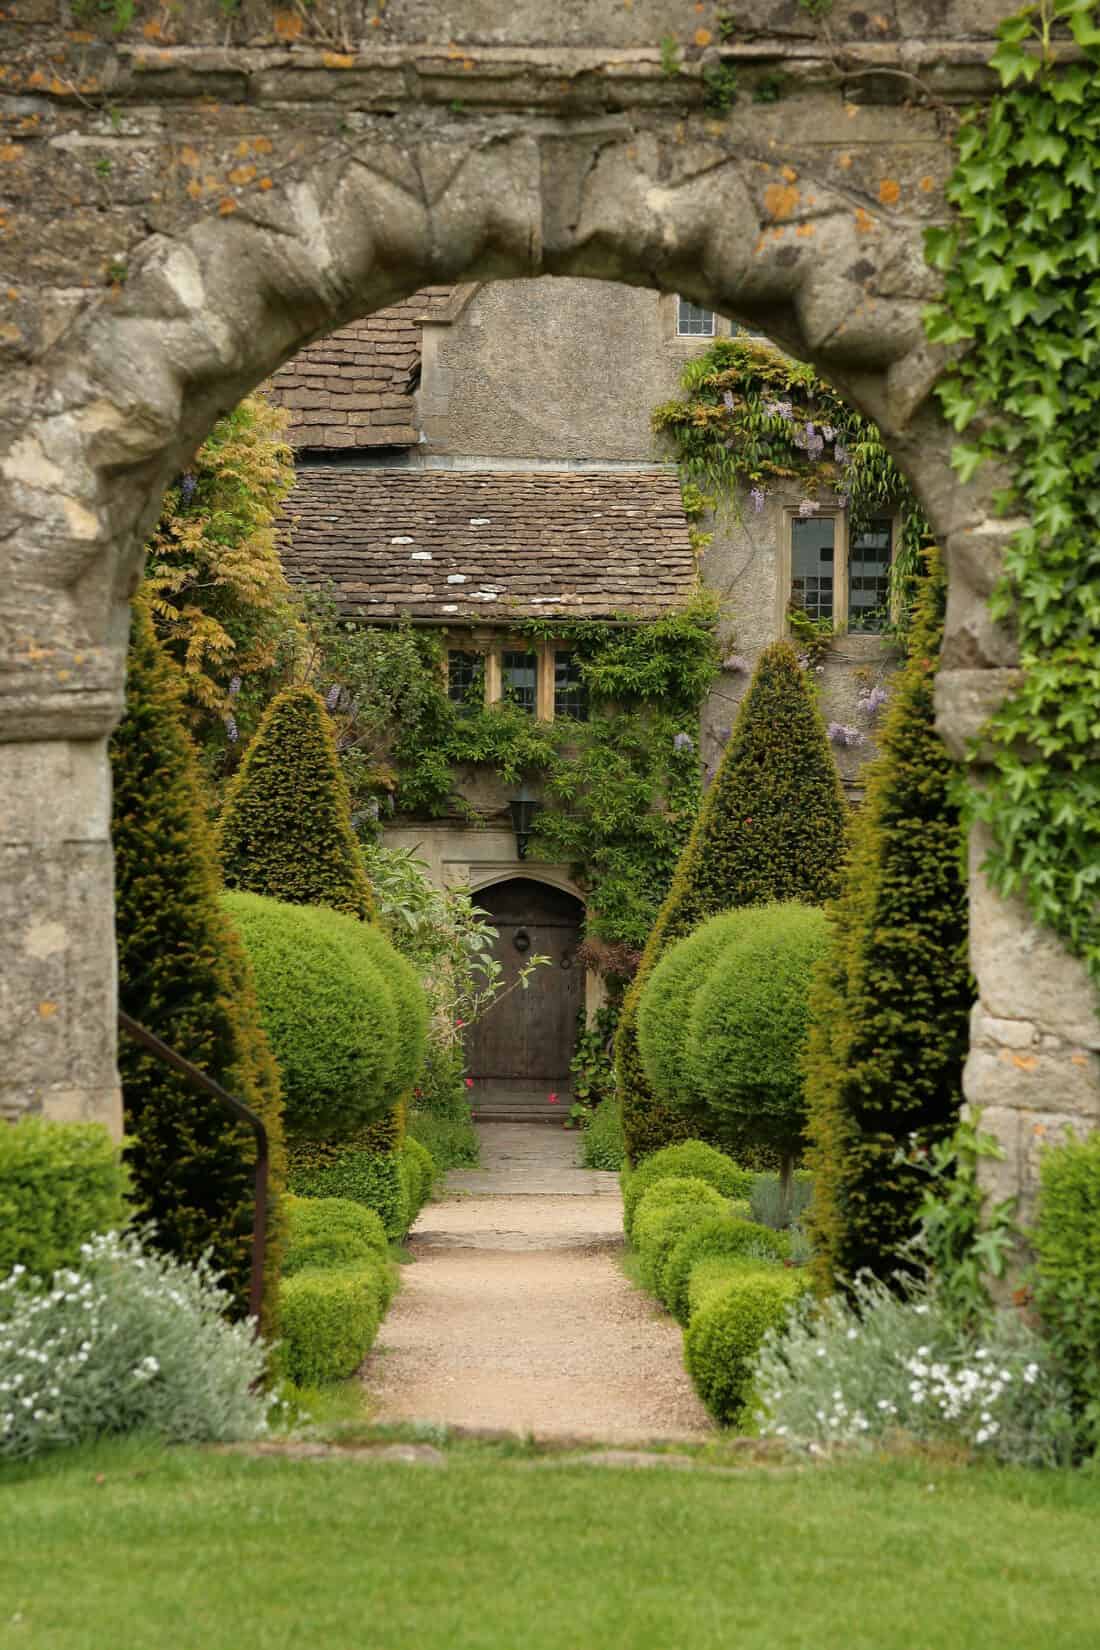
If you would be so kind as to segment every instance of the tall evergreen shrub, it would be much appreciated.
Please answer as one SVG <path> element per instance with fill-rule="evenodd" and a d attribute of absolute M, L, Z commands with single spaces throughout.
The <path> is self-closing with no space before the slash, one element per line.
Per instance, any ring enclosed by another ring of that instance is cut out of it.
<path fill-rule="evenodd" d="M 303 685 L 286 688 L 272 701 L 227 791 L 220 827 L 220 845 L 227 887 L 265 895 L 289 903 L 327 906 L 369 922 L 374 912 L 369 880 L 351 823 L 349 794 L 338 758 L 331 722 L 323 701 L 313 689 Z"/>
<path fill-rule="evenodd" d="M 880 738 L 880 753 L 867 771 L 867 794 L 855 831 L 843 894 L 829 912 L 831 940 L 811 991 L 811 1028 L 806 1057 L 808 1124 L 816 1192 L 809 1218 L 816 1244 L 819 1281 L 825 1288 L 865 1267 L 886 1279 L 898 1268 L 900 1247 L 910 1236 L 924 1181 L 916 1168 L 899 1159 L 899 1147 L 908 1154 L 911 1134 L 924 1143 L 948 1135 L 957 1123 L 972 992 L 967 960 L 967 906 L 959 811 L 952 785 L 953 765 L 934 729 L 933 691 L 943 624 L 944 580 L 937 560 L 931 559 L 915 615 L 908 662 L 896 680 Z"/>
<path fill-rule="evenodd" d="M 648 1083 L 637 1045 L 637 1006 L 648 977 L 665 950 L 710 916 L 737 907 L 794 899 L 821 906 L 838 892 L 845 839 L 845 808 L 838 773 L 819 712 L 792 645 L 784 640 L 764 650 L 716 775 L 709 789 L 625 1000 L 616 1043 L 616 1069 L 628 1154 L 633 1162 L 696 1131 L 688 1114 L 661 1104 Z"/>
<path fill-rule="evenodd" d="M 125 716 L 111 742 L 120 1006 L 263 1116 L 271 1142 L 272 1190 L 268 1256 L 269 1303 L 273 1303 L 280 1234 L 280 1193 L 285 1173 L 278 1072 L 260 1024 L 251 971 L 235 931 L 219 905 L 220 883 L 213 839 L 201 793 L 197 757 L 182 720 L 180 683 L 155 638 L 148 609 L 135 603 Z M 119 1056 L 132 1195 L 139 1217 L 155 1221 L 159 1247 L 192 1262 L 208 1247 L 241 1309 L 247 1306 L 253 1209 L 253 1133 L 127 1036 L 121 1036 Z"/>

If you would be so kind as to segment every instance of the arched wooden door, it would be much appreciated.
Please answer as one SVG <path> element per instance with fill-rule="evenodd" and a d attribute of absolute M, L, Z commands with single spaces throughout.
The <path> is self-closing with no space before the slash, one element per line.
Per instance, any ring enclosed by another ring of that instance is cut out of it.
<path fill-rule="evenodd" d="M 564 1102 L 569 1086 L 569 1065 L 575 1045 L 578 1012 L 583 1004 L 585 971 L 577 957 L 584 907 L 575 896 L 529 878 L 517 877 L 477 892 L 474 902 L 487 912 L 499 935 L 493 951 L 501 963 L 504 983 L 511 986 L 527 959 L 541 953 L 552 960 L 533 971 L 526 990 L 518 986 L 500 999 L 469 1032 L 466 1048 L 469 1073 L 475 1080 L 474 1104 L 479 1108 L 508 1100 L 543 1106 L 549 1092 L 558 1092 Z"/>

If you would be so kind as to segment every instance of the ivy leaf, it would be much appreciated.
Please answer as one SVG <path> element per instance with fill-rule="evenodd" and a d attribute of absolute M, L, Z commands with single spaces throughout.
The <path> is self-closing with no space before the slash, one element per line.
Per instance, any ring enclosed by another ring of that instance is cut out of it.
<path fill-rule="evenodd" d="M 1056 168 L 1060 167 L 1068 149 L 1067 141 L 1057 134 L 1032 129 L 1016 143 L 1014 154 L 1015 159 L 1024 161 L 1036 167 L 1048 164 Z M 1100 31 L 1097 31 L 1097 41 L 1100 42 Z"/>
<path fill-rule="evenodd" d="M 924 242 L 924 250 L 927 261 L 934 267 L 941 270 L 948 270 L 955 262 L 958 246 L 958 234 L 955 228 L 932 227 L 925 231 Z"/>
<path fill-rule="evenodd" d="M 1059 270 L 1059 260 L 1044 246 L 1030 244 L 1023 247 L 1017 257 L 1017 263 L 1026 269 L 1033 285 L 1038 285 L 1046 275 L 1057 275 Z"/>
<path fill-rule="evenodd" d="M 1083 48 L 1100 45 L 1100 29 L 1093 22 L 1090 15 L 1092 9 L 1091 5 L 1086 9 L 1077 10 L 1069 19 L 1071 32 L 1077 45 Z"/>
<path fill-rule="evenodd" d="M 969 482 L 986 456 L 982 449 L 976 446 L 967 444 L 954 444 L 951 454 L 951 464 L 964 486 Z"/>
<path fill-rule="evenodd" d="M 990 66 L 999 74 L 1002 85 L 1006 87 L 1012 84 L 1021 75 L 1030 83 L 1038 73 L 1041 65 L 1039 59 L 1023 50 L 1019 45 L 1004 39 L 990 59 Z"/>

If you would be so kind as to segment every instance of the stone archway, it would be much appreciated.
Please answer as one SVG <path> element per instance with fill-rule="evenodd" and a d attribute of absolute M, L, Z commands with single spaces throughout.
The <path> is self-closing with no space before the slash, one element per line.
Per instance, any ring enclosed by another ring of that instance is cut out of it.
<path fill-rule="evenodd" d="M 1015 679 L 1011 637 L 991 626 L 985 605 L 1009 524 L 993 518 L 987 478 L 962 488 L 948 466 L 952 437 L 930 397 L 940 360 L 923 339 L 919 312 L 935 286 L 920 252 L 923 227 L 944 214 L 941 186 L 950 163 L 944 108 L 983 90 L 1000 0 L 947 0 L 904 24 L 854 11 L 824 40 L 793 0 L 742 7 L 740 44 L 722 45 L 714 7 L 659 0 L 614 9 L 586 0 L 554 8 L 480 0 L 460 30 L 433 0 L 393 0 L 384 16 L 354 0 L 318 0 L 301 26 L 255 0 L 228 29 L 218 0 L 196 0 L 186 20 L 122 35 L 64 29 L 61 6 L 36 5 L 31 23 L 3 22 L 0 43 L 11 46 L 7 91 L 25 98 L 15 142 L 0 150 L 8 279 L 0 437 L 0 531 L 7 566 L 0 599 L 0 795 L 4 800 L 4 918 L 12 965 L 2 970 L 8 1056 L 0 1089 L 0 1117 L 28 1109 L 117 1123 L 106 739 L 121 709 L 129 595 L 140 575 L 140 549 L 164 488 L 217 416 L 309 340 L 431 283 L 558 273 L 616 279 L 677 291 L 763 329 L 816 366 L 879 425 L 947 548 L 951 585 L 941 711 L 944 734 L 958 751 Z M 966 1086 L 1010 1151 L 1005 1177 L 1030 1193 L 1036 1128 L 1100 1119 L 1100 1034 L 1085 973 L 1029 924 L 1021 906 L 995 902 L 974 875 L 974 963 L 981 995 Z M 750 102 L 752 81 L 782 69 L 788 95 L 777 104 Z M 713 69 L 737 71 L 747 94 L 731 106 L 715 99 Z"/>

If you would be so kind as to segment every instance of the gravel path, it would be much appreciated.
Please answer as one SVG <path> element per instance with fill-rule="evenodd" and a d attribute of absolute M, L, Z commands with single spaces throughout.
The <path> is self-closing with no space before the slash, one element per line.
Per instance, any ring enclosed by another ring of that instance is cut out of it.
<path fill-rule="evenodd" d="M 402 1287 L 363 1372 L 378 1421 L 414 1420 L 619 1443 L 706 1438 L 712 1429 L 682 1367 L 680 1328 L 628 1282 L 620 1269 L 621 1205 L 616 1177 L 576 1168 L 576 1136 L 543 1124 L 481 1124 L 483 1167 L 450 1175 L 445 1195 L 424 1210 L 408 1244 L 416 1261 L 404 1268 Z"/>

